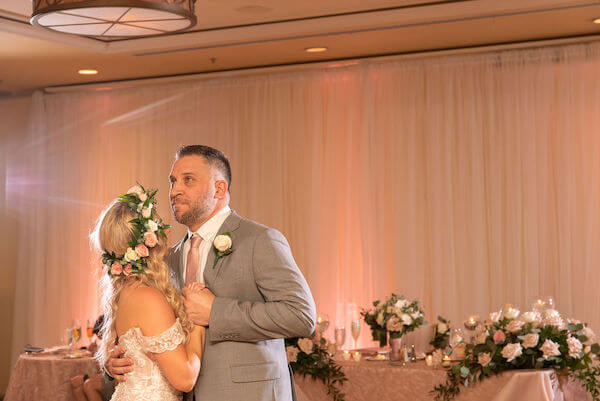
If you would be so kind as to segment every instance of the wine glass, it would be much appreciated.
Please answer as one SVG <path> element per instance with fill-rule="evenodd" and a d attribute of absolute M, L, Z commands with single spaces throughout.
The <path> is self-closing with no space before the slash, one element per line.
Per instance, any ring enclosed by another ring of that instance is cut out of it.
<path fill-rule="evenodd" d="M 335 328 L 334 332 L 335 342 L 338 348 L 341 349 L 345 342 L 346 334 L 346 330 L 344 326 L 340 326 Z"/>
<path fill-rule="evenodd" d="M 320 339 L 321 337 L 322 339 L 323 334 L 327 329 L 329 326 L 329 317 L 326 313 L 325 315 L 322 315 L 318 316 L 317 321 L 317 327 L 316 329 Z"/>
<path fill-rule="evenodd" d="M 70 349 L 73 345 L 74 339 L 73 332 L 73 328 L 71 327 L 69 327 L 65 329 L 65 330 L 63 338 L 63 343 L 69 347 Z"/>
<path fill-rule="evenodd" d="M 74 344 L 77 344 L 81 337 L 81 325 L 79 321 L 80 320 L 75 320 L 74 319 L 72 328 Z"/>
<path fill-rule="evenodd" d="M 357 347 L 357 341 L 360 335 L 360 327 L 361 329 L 360 319 L 356 319 L 356 320 L 351 321 L 351 334 L 354 340 L 355 346 L 355 350 Z"/>
<path fill-rule="evenodd" d="M 91 318 L 90 317 L 87 321 L 87 328 L 86 333 L 90 344 L 94 335 L 93 330 L 95 321 Z"/>

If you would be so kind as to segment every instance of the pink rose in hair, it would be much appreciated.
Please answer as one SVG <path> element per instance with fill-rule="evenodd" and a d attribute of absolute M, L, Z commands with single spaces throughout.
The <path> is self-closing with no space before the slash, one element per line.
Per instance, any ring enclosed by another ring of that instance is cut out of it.
<path fill-rule="evenodd" d="M 497 344 L 501 343 L 505 341 L 506 337 L 504 332 L 500 330 L 499 330 L 495 332 L 493 338 L 494 342 Z"/>
<path fill-rule="evenodd" d="M 123 273 L 127 276 L 129 276 L 132 272 L 132 264 L 130 263 L 123 268 Z"/>
<path fill-rule="evenodd" d="M 116 275 L 120 275 L 122 272 L 122 267 L 120 263 L 116 262 L 114 262 L 111 267 L 111 275 L 116 276 Z"/>
<path fill-rule="evenodd" d="M 157 245 L 158 240 L 156 234 L 153 232 L 147 232 L 145 233 L 144 234 L 144 243 L 146 246 L 151 248 Z"/>
<path fill-rule="evenodd" d="M 149 256 L 149 251 L 147 247 L 143 244 L 138 244 L 135 248 L 135 250 L 138 254 L 141 257 L 145 257 Z"/>

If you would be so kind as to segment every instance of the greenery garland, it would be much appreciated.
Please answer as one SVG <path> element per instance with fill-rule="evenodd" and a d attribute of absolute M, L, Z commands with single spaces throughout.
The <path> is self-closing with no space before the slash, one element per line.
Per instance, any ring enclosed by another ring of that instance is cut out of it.
<path fill-rule="evenodd" d="M 335 345 L 327 342 L 323 337 L 317 344 L 313 338 L 293 338 L 285 340 L 287 356 L 293 371 L 305 377 L 308 375 L 314 379 L 322 382 L 327 387 L 327 394 L 331 396 L 334 401 L 345 401 L 345 394 L 340 390 L 347 378 L 341 368 L 333 359 L 330 355 L 335 354 Z"/>

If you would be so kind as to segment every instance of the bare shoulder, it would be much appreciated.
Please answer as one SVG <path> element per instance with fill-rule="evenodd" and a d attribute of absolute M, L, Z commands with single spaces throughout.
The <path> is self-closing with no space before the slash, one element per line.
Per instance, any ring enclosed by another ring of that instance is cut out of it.
<path fill-rule="evenodd" d="M 164 294 L 158 289 L 146 286 L 139 286 L 128 291 L 120 302 L 120 308 L 126 314 L 131 325 L 139 327 L 145 336 L 153 336 L 161 333 L 173 325 L 175 321 L 175 315 L 171 306 L 168 302 Z"/>

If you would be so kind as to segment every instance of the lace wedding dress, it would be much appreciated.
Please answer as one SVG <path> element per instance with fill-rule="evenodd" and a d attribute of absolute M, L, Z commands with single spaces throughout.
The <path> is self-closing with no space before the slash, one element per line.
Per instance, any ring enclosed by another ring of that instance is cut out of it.
<path fill-rule="evenodd" d="M 126 374 L 127 380 L 118 384 L 110 401 L 182 401 L 182 393 L 174 388 L 162 374 L 153 354 L 173 350 L 186 339 L 179 319 L 176 319 L 175 323 L 169 328 L 157 336 L 144 336 L 138 327 L 131 328 L 120 337 L 119 344 L 127 350 L 124 356 L 133 359 L 133 372 Z"/>

